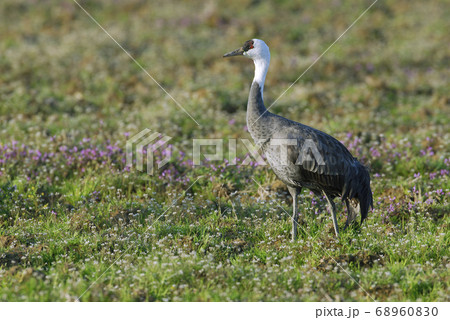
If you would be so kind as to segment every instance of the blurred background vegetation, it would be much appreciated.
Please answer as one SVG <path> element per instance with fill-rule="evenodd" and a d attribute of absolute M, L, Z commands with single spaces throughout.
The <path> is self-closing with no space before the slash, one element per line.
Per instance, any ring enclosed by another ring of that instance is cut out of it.
<path fill-rule="evenodd" d="M 265 90 L 265 104 L 270 104 L 370 5 L 371 1 L 86 1 L 79 2 L 133 57 L 198 120 L 200 128 L 72 1 L 2 1 L 0 29 L 0 79 L 2 138 L 30 139 L 23 132 L 37 126 L 50 135 L 70 130 L 75 138 L 110 135 L 121 140 L 125 131 L 137 132 L 144 126 L 181 139 L 191 136 L 210 137 L 227 134 L 242 137 L 248 88 L 252 78 L 253 64 L 245 59 L 222 60 L 222 54 L 240 46 L 249 38 L 262 38 L 271 48 L 272 59 Z M 444 134 L 448 123 L 449 33 L 449 6 L 447 1 L 380 1 L 272 108 L 275 112 L 334 134 L 346 131 L 392 134 L 406 134 L 414 129 L 415 135 Z M 230 127 L 226 124 L 234 117 L 236 124 Z"/>

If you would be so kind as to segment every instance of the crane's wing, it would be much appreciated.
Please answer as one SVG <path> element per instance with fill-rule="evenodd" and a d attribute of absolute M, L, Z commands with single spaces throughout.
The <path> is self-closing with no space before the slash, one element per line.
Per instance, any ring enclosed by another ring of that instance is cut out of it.
<path fill-rule="evenodd" d="M 321 131 L 299 123 L 285 119 L 289 123 L 283 124 L 283 129 L 273 132 L 272 139 L 288 139 L 288 161 L 298 166 L 304 170 L 322 175 L 345 175 L 345 171 L 352 168 L 357 161 L 343 144 L 333 137 Z M 296 144 L 293 146 L 294 140 Z"/>
<path fill-rule="evenodd" d="M 330 135 L 310 127 L 281 117 L 277 117 L 276 122 L 276 130 L 273 131 L 271 137 L 271 145 L 275 141 L 284 139 L 287 146 L 287 163 L 283 163 L 283 156 L 280 151 L 282 149 L 273 149 L 269 153 L 268 160 L 278 177 L 286 183 L 293 185 L 305 186 L 313 190 L 323 190 L 333 196 L 341 195 L 345 192 L 346 186 L 351 178 L 359 169 L 360 164 L 351 154 L 344 145 Z M 282 142 L 275 142 L 275 144 L 282 144 Z"/>

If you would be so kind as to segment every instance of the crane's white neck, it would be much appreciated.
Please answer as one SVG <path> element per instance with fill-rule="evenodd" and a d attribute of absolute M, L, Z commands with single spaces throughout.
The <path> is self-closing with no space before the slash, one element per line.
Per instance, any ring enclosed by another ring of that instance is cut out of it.
<path fill-rule="evenodd" d="M 263 97 L 263 92 L 266 75 L 267 74 L 270 62 L 270 56 L 266 57 L 259 57 L 255 59 L 254 60 L 255 68 L 255 72 L 253 82 L 257 82 L 259 84 L 261 91 L 261 97 Z"/>

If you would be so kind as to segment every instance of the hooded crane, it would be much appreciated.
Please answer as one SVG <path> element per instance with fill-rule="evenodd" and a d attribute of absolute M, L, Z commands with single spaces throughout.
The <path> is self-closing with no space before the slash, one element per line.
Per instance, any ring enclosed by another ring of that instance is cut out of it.
<path fill-rule="evenodd" d="M 368 169 L 355 159 L 345 146 L 333 137 L 321 131 L 308 126 L 282 117 L 269 112 L 264 105 L 263 98 L 263 88 L 270 61 L 270 53 L 269 48 L 264 41 L 257 39 L 247 40 L 242 47 L 226 54 L 222 57 L 230 57 L 243 55 L 253 60 L 255 65 L 255 72 L 249 95 L 247 109 L 247 127 L 253 139 L 265 155 L 268 162 L 279 179 L 286 184 L 293 199 L 292 232 L 292 240 L 296 241 L 298 220 L 298 196 L 303 188 L 308 188 L 317 195 L 324 195 L 327 200 L 332 217 L 336 237 L 339 237 L 339 230 L 336 216 L 336 208 L 333 199 L 338 196 L 346 203 L 348 215 L 345 228 L 356 218 L 357 211 L 361 212 L 361 224 L 368 215 L 369 207 L 373 207 L 373 202 Z"/>

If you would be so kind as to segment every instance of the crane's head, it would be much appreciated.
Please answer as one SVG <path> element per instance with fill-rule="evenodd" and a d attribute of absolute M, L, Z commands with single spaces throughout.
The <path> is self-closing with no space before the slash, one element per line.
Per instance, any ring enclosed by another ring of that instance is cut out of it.
<path fill-rule="evenodd" d="M 260 59 L 269 60 L 270 56 L 269 48 L 263 40 L 257 39 L 253 39 L 246 41 L 242 47 L 235 50 L 226 54 L 222 57 L 229 57 L 242 55 L 251 58 L 252 60 L 256 60 Z"/>

